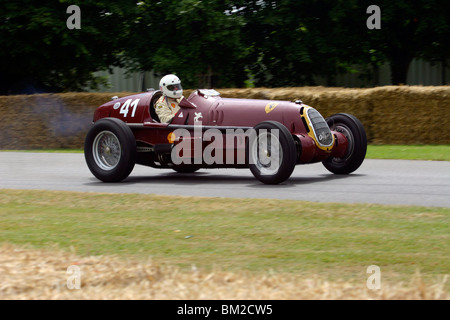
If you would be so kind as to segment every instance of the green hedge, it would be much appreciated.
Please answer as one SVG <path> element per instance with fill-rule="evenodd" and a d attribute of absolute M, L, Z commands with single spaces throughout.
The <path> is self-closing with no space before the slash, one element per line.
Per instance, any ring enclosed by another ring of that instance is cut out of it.
<path fill-rule="evenodd" d="M 387 86 L 368 89 L 327 88 L 321 87 L 277 88 L 225 89 L 218 89 L 223 97 L 286 100 L 290 101 L 300 99 L 305 103 L 317 109 L 326 117 L 339 112 L 351 113 L 361 120 L 367 131 L 369 142 L 375 144 L 450 144 L 450 86 L 431 87 L 411 86 Z M 94 110 L 100 105 L 108 101 L 115 95 L 122 97 L 133 93 L 73 93 L 0 96 L 0 149 L 36 149 L 83 148 L 85 135 L 90 127 Z M 193 90 L 185 90 L 185 96 L 189 95 Z"/>

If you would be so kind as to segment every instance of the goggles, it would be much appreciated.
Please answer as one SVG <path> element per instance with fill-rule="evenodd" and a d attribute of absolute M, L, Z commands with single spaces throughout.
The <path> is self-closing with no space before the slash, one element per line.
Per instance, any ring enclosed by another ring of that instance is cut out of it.
<path fill-rule="evenodd" d="M 182 90 L 181 84 L 172 84 L 174 85 L 168 85 L 167 88 L 169 91 L 177 91 Z"/>

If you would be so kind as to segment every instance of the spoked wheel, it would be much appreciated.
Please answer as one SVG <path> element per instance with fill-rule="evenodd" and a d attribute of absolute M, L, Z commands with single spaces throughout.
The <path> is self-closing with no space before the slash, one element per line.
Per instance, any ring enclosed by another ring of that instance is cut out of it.
<path fill-rule="evenodd" d="M 346 137 L 348 145 L 344 156 L 338 158 L 336 157 L 332 157 L 324 161 L 323 164 L 330 172 L 337 174 L 349 174 L 359 168 L 363 161 L 364 161 L 367 149 L 367 139 L 364 127 L 357 118 L 349 114 L 337 114 L 330 117 L 326 120 L 331 130 L 342 133 Z"/>
<path fill-rule="evenodd" d="M 254 176 L 263 183 L 268 184 L 278 184 L 289 178 L 295 168 L 296 162 L 296 150 L 295 143 L 291 134 L 287 128 L 279 122 L 273 121 L 265 121 L 254 127 L 254 135 L 250 136 L 248 144 L 249 167 Z"/>
<path fill-rule="evenodd" d="M 114 118 L 107 118 L 99 120 L 95 123 L 86 136 L 84 149 L 86 162 L 93 175 L 103 182 L 117 182 L 123 180 L 130 174 L 134 167 L 136 159 L 136 144 L 134 136 L 130 128 L 123 122 Z"/>
<path fill-rule="evenodd" d="M 93 154 L 94 160 L 97 166 L 102 169 L 106 171 L 112 170 L 116 167 L 120 160 L 121 154 L 121 148 L 119 140 L 113 132 L 109 131 L 101 131 L 95 138 L 93 144 Z"/>

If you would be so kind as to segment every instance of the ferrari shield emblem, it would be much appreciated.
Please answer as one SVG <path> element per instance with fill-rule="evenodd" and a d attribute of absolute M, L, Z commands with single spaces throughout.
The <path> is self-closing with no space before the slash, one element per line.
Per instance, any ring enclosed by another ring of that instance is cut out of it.
<path fill-rule="evenodd" d="M 278 104 L 279 103 L 272 102 L 268 104 L 265 107 L 265 111 L 267 114 L 271 112 L 271 111 L 275 109 L 275 108 Z"/>

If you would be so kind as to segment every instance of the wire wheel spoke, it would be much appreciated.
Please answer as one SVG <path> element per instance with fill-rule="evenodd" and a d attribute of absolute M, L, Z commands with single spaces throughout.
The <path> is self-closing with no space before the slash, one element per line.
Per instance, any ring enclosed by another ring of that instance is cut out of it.
<path fill-rule="evenodd" d="M 348 142 L 348 146 L 347 150 L 345 154 L 342 158 L 333 158 L 333 161 L 336 162 L 345 161 L 350 158 L 353 153 L 354 149 L 354 140 L 353 135 L 350 129 L 346 126 L 342 124 L 338 124 L 336 127 L 336 131 L 342 133 L 346 138 Z"/>
<path fill-rule="evenodd" d="M 120 143 L 116 135 L 109 131 L 101 131 L 96 137 L 93 144 L 93 151 L 94 159 L 97 165 L 102 169 L 107 171 L 112 170 L 117 166 L 121 158 L 121 148 Z"/>
<path fill-rule="evenodd" d="M 267 175 L 272 175 L 277 173 L 279 169 L 280 165 L 282 161 L 282 155 L 281 146 L 278 137 L 272 133 L 268 132 L 263 132 L 258 135 L 257 142 L 253 146 L 253 159 L 256 159 L 255 164 L 258 169 L 262 174 Z"/>

